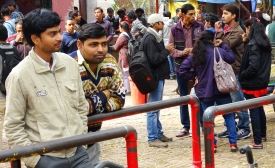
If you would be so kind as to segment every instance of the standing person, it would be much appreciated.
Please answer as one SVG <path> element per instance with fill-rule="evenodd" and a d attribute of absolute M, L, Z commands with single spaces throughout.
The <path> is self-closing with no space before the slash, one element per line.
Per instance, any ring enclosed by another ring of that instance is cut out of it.
<path fill-rule="evenodd" d="M 69 13 L 69 17 L 73 19 L 74 23 L 74 27 L 75 31 L 79 32 L 81 28 L 81 25 L 80 27 L 79 23 L 81 20 L 81 14 L 80 16 L 78 11 L 70 11 Z"/>
<path fill-rule="evenodd" d="M 261 23 L 259 19 L 253 17 L 245 21 L 246 31 L 247 32 L 243 35 L 243 39 L 246 43 L 246 45 L 242 59 L 241 67 L 240 68 L 239 79 L 244 95 L 247 100 L 264 96 L 268 93 L 267 87 L 269 82 L 270 74 L 270 68 L 266 68 L 271 66 L 271 45 L 269 40 L 265 33 L 265 29 L 263 24 Z M 250 148 L 255 149 L 263 149 L 262 141 L 266 141 L 266 119 L 265 112 L 263 106 L 262 106 L 249 109 L 253 134 L 254 141 L 250 146 Z"/>
<path fill-rule="evenodd" d="M 81 19 L 78 23 L 78 24 L 80 27 L 85 24 L 87 23 L 87 21 L 81 17 Z M 80 14 L 78 7 L 74 6 L 74 11 L 78 13 L 80 16 L 79 12 Z"/>
<path fill-rule="evenodd" d="M 113 31 L 117 30 L 119 26 L 119 21 L 118 17 L 114 16 L 114 12 L 113 8 L 109 7 L 108 9 L 107 7 L 107 17 L 106 15 L 105 20 L 108 20 L 111 24 L 113 28 Z"/>
<path fill-rule="evenodd" d="M 131 34 L 132 36 L 135 40 L 140 42 L 142 38 L 147 31 L 147 27 L 145 27 L 142 23 L 137 17 L 133 11 L 131 12 L 129 12 L 128 15 L 129 21 L 130 21 L 132 26 L 131 29 Z"/>
<path fill-rule="evenodd" d="M 66 32 L 65 30 L 62 34 L 63 41 L 62 39 L 61 47 L 61 51 L 67 54 L 69 54 L 77 50 L 77 44 L 78 37 L 79 35 L 77 31 L 75 31 L 75 24 L 73 19 L 72 18 L 68 18 L 65 22 L 65 24 Z"/>
<path fill-rule="evenodd" d="M 163 41 L 158 32 L 163 29 L 164 24 L 162 20 L 163 20 L 163 16 L 159 14 L 151 14 L 148 18 L 148 23 L 150 26 L 148 27 L 147 32 L 144 36 L 143 40 L 140 47 L 147 55 L 149 63 L 152 69 L 153 67 L 152 74 L 158 77 L 158 85 L 155 91 L 150 92 L 148 100 L 149 103 L 158 101 L 162 100 L 164 84 L 165 79 L 169 79 L 169 65 L 167 57 L 173 49 L 173 45 L 169 44 L 165 49 Z M 151 111 L 147 113 L 147 125 L 148 139 L 149 147 L 167 147 L 168 145 L 166 142 L 172 141 L 172 139 L 165 136 L 162 130 L 162 126 L 159 119 L 160 113 L 159 115 L 159 110 L 154 110 L 156 111 Z"/>
<path fill-rule="evenodd" d="M 107 33 L 105 29 L 101 26 L 94 23 L 90 23 L 82 26 L 77 43 L 78 50 L 70 54 L 70 56 L 76 59 L 79 66 L 84 91 L 86 99 L 89 105 L 89 116 L 94 114 L 111 112 L 117 110 L 121 109 L 124 105 L 125 101 L 125 94 L 120 70 L 114 57 L 107 53 L 108 48 Z M 99 162 L 100 151 L 99 142 L 94 144 L 88 144 L 88 153 L 93 165 Z M 91 132 L 99 131 L 103 122 L 92 124 L 88 124 L 88 131 Z"/>
<path fill-rule="evenodd" d="M 137 8 L 135 11 L 135 13 L 137 17 L 142 23 L 145 27 L 148 27 L 147 22 L 147 18 L 144 12 L 144 9 L 142 8 Z"/>
<path fill-rule="evenodd" d="M 30 50 L 31 50 L 31 47 L 29 43 L 27 42 L 25 37 L 24 36 L 22 28 L 23 26 L 23 20 L 21 19 L 16 19 L 15 23 L 16 27 L 17 36 L 16 36 L 15 40 L 11 41 L 11 43 L 10 44 L 14 46 L 18 51 L 19 55 L 20 56 L 22 60 L 28 55 Z"/>
<path fill-rule="evenodd" d="M 235 57 L 235 61 L 232 65 L 237 81 L 239 75 L 242 57 L 244 49 L 244 45 L 243 43 L 241 34 L 244 34 L 243 30 L 239 25 L 238 21 L 239 15 L 239 8 L 232 3 L 231 3 L 224 5 L 222 9 L 223 9 L 222 22 L 226 25 L 222 31 L 221 26 L 221 21 L 215 23 L 215 28 L 217 32 L 219 32 L 216 37 L 218 41 L 222 41 L 228 45 L 231 49 L 233 52 Z M 251 135 L 249 124 L 250 123 L 249 118 L 248 111 L 246 110 L 242 110 L 236 113 L 238 114 L 239 120 L 237 126 L 239 130 L 237 134 L 238 139 L 242 139 L 250 137 Z M 244 95 L 242 91 L 240 84 L 238 80 L 238 84 L 240 89 L 234 92 L 230 93 L 233 102 L 243 101 L 244 99 Z M 221 138 L 223 138 L 228 137 L 228 133 L 226 129 L 225 130 L 217 135 Z"/>
<path fill-rule="evenodd" d="M 163 11 L 164 21 L 163 19 L 164 24 L 163 31 L 162 29 L 161 34 L 164 42 L 165 48 L 169 43 L 169 37 L 171 29 L 171 27 L 175 24 L 173 20 L 171 18 L 171 13 L 169 11 L 165 11 L 164 13 Z M 168 58 L 170 70 L 170 79 L 176 79 L 176 76 L 174 68 L 174 58 L 169 55 L 168 54 Z"/>
<path fill-rule="evenodd" d="M 182 20 L 182 15 L 181 8 L 177 8 L 176 11 L 176 16 L 175 16 L 171 19 L 175 22 L 173 23 L 177 23 Z"/>
<path fill-rule="evenodd" d="M 117 12 L 117 13 L 119 16 L 119 22 L 126 21 L 131 28 L 131 22 L 129 20 L 128 16 L 126 14 L 126 9 L 124 8 L 120 8 Z"/>
<path fill-rule="evenodd" d="M 232 50 L 224 43 L 219 43 L 215 46 L 221 46 L 216 48 L 215 49 L 214 42 L 215 31 L 213 28 L 209 28 L 203 32 L 198 40 L 194 46 L 193 50 L 193 54 L 183 61 L 179 69 L 179 73 L 182 78 L 196 80 L 199 82 L 195 85 L 195 91 L 200 101 L 202 110 L 204 111 L 210 106 L 227 104 L 232 102 L 231 98 L 229 93 L 223 93 L 219 92 L 214 76 L 214 72 L 213 68 L 214 64 L 214 59 L 219 60 L 218 58 L 217 50 L 220 52 L 222 59 L 226 62 L 230 64 L 234 63 L 235 59 Z M 223 117 L 225 119 L 227 128 L 229 133 L 229 140 L 231 152 L 237 152 L 237 139 L 235 125 L 234 116 L 233 112 L 228 114 L 224 114 Z M 214 139 L 214 147 L 216 151 L 217 145 L 217 141 L 218 140 Z M 216 59 L 215 56 L 214 52 L 216 52 Z"/>
<path fill-rule="evenodd" d="M 274 44 L 275 40 L 275 14 L 273 14 L 272 17 L 273 22 L 267 25 L 265 33 L 266 33 L 266 34 L 269 38 L 270 42 L 273 42 Z"/>
<path fill-rule="evenodd" d="M 3 63 L 3 61 L 7 60 L 6 61 L 6 63 L 7 67 L 11 67 L 12 68 L 18 64 L 14 64 L 17 63 L 18 63 L 22 60 L 21 59 L 18 54 L 16 48 L 12 47 L 9 43 L 6 43 L 7 35 L 7 30 L 5 26 L 1 25 L 0 26 L 0 71 L 0 150 L 3 150 L 3 143 L 2 139 L 3 135 L 3 127 L 4 117 L 6 106 L 6 95 L 5 80 L 8 75 L 10 72 L 8 69 L 4 70 Z M 13 54 L 7 54 L 6 51 L 10 51 L 8 52 Z M 11 59 L 7 59 L 8 56 Z M 5 54 L 5 55 L 3 54 L 4 52 Z M 16 63 L 15 61 L 16 59 Z"/>
<path fill-rule="evenodd" d="M 126 39 L 131 39 L 133 38 L 131 34 L 130 33 L 130 29 L 128 24 L 126 23 L 128 22 L 122 21 L 124 22 L 120 22 L 119 27 L 120 32 L 121 32 L 114 46 L 114 50 L 119 50 L 119 53 L 118 64 L 122 72 L 122 76 L 125 89 L 126 94 L 127 93 L 130 93 L 130 87 L 129 76 L 130 78 L 129 71 L 129 63 L 127 58 L 128 46 L 128 40 Z"/>
<path fill-rule="evenodd" d="M 60 16 L 55 12 L 45 9 L 35 9 L 26 15 L 23 21 L 23 33 L 27 41 L 34 48 L 29 52 L 29 56 L 17 65 L 10 74 L 6 81 L 7 97 L 4 125 L 9 147 L 13 148 L 79 135 L 87 133 L 87 119 L 88 109 L 87 104 L 82 87 L 82 82 L 79 74 L 79 70 L 76 62 L 66 54 L 57 52 L 61 46 L 62 37 L 60 33 Z M 23 162 L 29 167 L 42 168 L 57 168 L 61 167 L 66 168 L 88 168 L 93 167 L 83 146 L 80 146 L 26 158 L 23 158 Z"/>
<path fill-rule="evenodd" d="M 178 71 L 181 64 L 185 58 L 191 54 L 193 46 L 194 45 L 196 40 L 200 37 L 201 34 L 204 29 L 204 25 L 203 24 L 196 21 L 195 20 L 195 8 L 190 4 L 186 4 L 182 6 L 181 11 L 183 18 L 182 20 L 181 20 L 175 25 L 171 28 L 171 30 L 169 38 L 169 44 L 174 44 L 175 48 L 170 54 L 175 59 L 174 63 L 176 75 L 177 82 L 180 95 L 181 96 L 185 96 L 189 94 L 188 87 L 188 80 L 181 78 Z M 190 134 L 189 129 L 190 131 L 190 121 L 189 114 L 188 105 L 183 105 L 185 106 L 180 106 L 180 114 L 181 122 L 183 126 L 179 134 L 176 135 L 176 137 L 181 137 L 186 136 Z"/>
<path fill-rule="evenodd" d="M 23 19 L 24 16 L 23 15 L 17 8 L 16 10 L 16 2 L 15 4 L 14 0 L 8 0 L 3 6 L 9 7 L 8 8 L 11 14 L 11 18 L 14 19 L 18 19 L 16 18 L 20 19 Z"/>
<path fill-rule="evenodd" d="M 205 25 L 204 25 L 206 30 L 206 28 L 215 28 L 215 23 L 219 21 L 219 17 L 216 15 L 212 13 L 209 13 L 205 15 Z"/>
<path fill-rule="evenodd" d="M 3 17 L 5 22 L 2 24 L 7 28 L 8 34 L 8 36 L 14 35 L 16 33 L 15 26 L 15 19 L 12 19 L 10 15 L 10 11 L 9 11 L 8 7 L 4 6 L 2 6 L 1 10 L 1 14 Z"/>
<path fill-rule="evenodd" d="M 100 25 L 104 28 L 105 28 L 105 29 L 107 33 L 108 37 L 107 39 L 109 43 L 112 39 L 114 35 L 113 29 L 112 26 L 109 21 L 104 19 L 104 13 L 102 8 L 100 7 L 96 7 L 94 10 L 94 14 L 96 18 L 97 19 L 91 22 L 92 23 L 96 23 Z"/>

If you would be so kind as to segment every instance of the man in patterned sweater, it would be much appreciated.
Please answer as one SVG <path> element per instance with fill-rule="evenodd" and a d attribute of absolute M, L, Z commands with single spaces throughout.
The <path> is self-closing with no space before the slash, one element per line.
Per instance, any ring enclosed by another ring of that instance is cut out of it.
<path fill-rule="evenodd" d="M 110 112 L 121 109 L 124 105 L 125 99 L 125 94 L 122 77 L 121 71 L 118 66 L 116 59 L 114 57 L 107 53 L 108 47 L 107 33 L 103 27 L 95 23 L 90 23 L 82 26 L 79 34 L 79 38 L 77 42 L 78 50 L 70 54 L 79 64 L 81 78 L 83 83 L 83 88 L 85 93 L 86 99 L 89 105 L 89 115 L 91 115 L 99 113 Z M 98 163 L 100 154 L 99 145 L 98 143 L 94 144 L 89 144 L 88 147 L 89 147 L 88 151 L 90 159 L 94 163 Z M 88 124 L 88 131 L 94 132 L 100 130 L 102 123 L 92 124 Z"/>

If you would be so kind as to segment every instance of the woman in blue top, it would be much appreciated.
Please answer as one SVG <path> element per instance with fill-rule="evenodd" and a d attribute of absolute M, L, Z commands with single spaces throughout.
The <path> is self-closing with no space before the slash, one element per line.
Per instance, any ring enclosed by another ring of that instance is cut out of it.
<path fill-rule="evenodd" d="M 232 101 L 229 93 L 223 93 L 219 92 L 216 82 L 214 78 L 214 72 L 213 68 L 214 62 L 214 48 L 215 46 L 220 46 L 216 49 L 218 49 L 220 53 L 223 60 L 228 63 L 231 64 L 235 62 L 235 58 L 232 51 L 227 44 L 215 42 L 215 45 L 214 44 L 215 29 L 211 28 L 207 28 L 201 35 L 201 36 L 195 44 L 193 50 L 193 54 L 184 60 L 181 65 L 179 71 L 180 76 L 186 79 L 196 80 L 195 88 L 196 96 L 200 99 L 201 103 L 201 107 L 204 112 L 208 107 L 213 106 L 216 104 L 219 105 L 225 104 L 232 103 Z M 235 152 L 238 150 L 237 145 L 237 138 L 235 122 L 233 113 L 223 115 L 225 120 L 227 129 L 229 133 L 229 140 L 231 152 Z M 217 146 L 216 144 L 217 140 L 215 138 L 214 142 L 215 150 L 216 151 Z M 218 54 L 217 56 L 217 61 L 219 61 Z"/>

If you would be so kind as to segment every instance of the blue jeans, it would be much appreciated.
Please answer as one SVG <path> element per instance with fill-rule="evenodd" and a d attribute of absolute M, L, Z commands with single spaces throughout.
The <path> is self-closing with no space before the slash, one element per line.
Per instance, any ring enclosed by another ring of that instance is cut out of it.
<path fill-rule="evenodd" d="M 190 130 L 190 121 L 189 114 L 188 105 L 182 105 L 184 106 L 180 106 L 180 113 L 181 123 L 185 129 Z M 185 78 L 180 77 L 179 72 L 176 72 L 176 75 L 178 87 L 180 95 L 180 96 L 184 96 L 188 95 L 188 80 L 184 79 Z"/>
<path fill-rule="evenodd" d="M 257 107 L 250 109 L 249 108 L 250 114 L 251 122 L 253 134 L 254 142 L 256 144 L 261 144 L 262 142 L 262 137 L 266 137 L 266 117 L 265 112 L 263 106 L 259 106 L 261 107 Z M 251 99 L 256 98 L 252 95 L 244 94 L 246 98 L 247 99 Z"/>
<path fill-rule="evenodd" d="M 237 126 L 239 129 L 243 129 L 249 131 L 250 131 L 249 123 L 250 123 L 249 119 L 248 110 L 242 110 L 238 112 L 237 113 L 237 114 L 239 118 L 239 120 Z M 238 77 L 240 75 L 236 75 L 236 78 L 238 82 L 239 90 L 235 91 L 236 92 L 231 92 L 230 94 L 232 101 L 232 102 L 236 102 L 245 100 L 244 97 L 244 95 L 241 89 L 241 86 L 239 82 Z"/>
<path fill-rule="evenodd" d="M 229 137 L 229 143 L 232 144 L 237 144 L 237 134 L 235 124 L 234 118 L 234 114 L 232 113 L 228 114 L 224 114 L 223 117 L 225 121 Z M 229 96 L 225 97 L 222 97 L 214 98 L 214 100 L 209 102 L 205 102 L 201 101 L 201 105 L 204 112 L 208 107 L 213 106 L 214 106 L 216 102 L 217 105 L 229 104 L 227 103 L 232 103 L 231 97 Z M 215 145 L 217 141 L 216 139 L 215 139 L 214 140 Z"/>
<path fill-rule="evenodd" d="M 154 110 L 156 111 L 151 111 L 147 113 L 147 126 L 148 138 L 148 142 L 151 142 L 155 140 L 155 139 L 159 139 L 163 136 L 162 127 L 162 126 L 159 119 L 159 110 Z M 152 92 L 149 93 L 148 103 L 159 101 L 161 101 L 162 100 L 164 84 L 164 80 L 159 80 L 157 89 Z"/>
<path fill-rule="evenodd" d="M 174 64 L 174 58 L 169 55 L 168 54 L 168 59 L 170 70 L 170 75 L 175 75 Z"/>

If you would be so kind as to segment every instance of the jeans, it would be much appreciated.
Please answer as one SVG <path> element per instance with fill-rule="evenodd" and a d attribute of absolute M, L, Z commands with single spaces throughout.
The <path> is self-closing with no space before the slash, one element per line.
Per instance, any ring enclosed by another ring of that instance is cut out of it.
<path fill-rule="evenodd" d="M 265 112 L 263 106 L 259 106 L 261 107 L 257 107 L 249 109 L 250 113 L 251 122 L 253 134 L 254 139 L 254 143 L 257 144 L 261 144 L 262 142 L 262 137 L 266 137 L 266 117 Z M 256 98 L 252 95 L 244 94 L 246 99 L 251 99 Z"/>
<path fill-rule="evenodd" d="M 36 166 L 34 167 L 39 168 L 79 168 L 92 168 L 94 167 L 90 161 L 87 153 L 83 146 L 79 146 L 76 151 L 75 155 L 69 158 L 61 158 L 45 155 L 41 155 L 41 157 Z M 29 167 L 27 166 L 27 168 L 31 168 Z"/>
<path fill-rule="evenodd" d="M 154 110 L 156 111 L 151 111 L 147 113 L 147 126 L 148 138 L 148 142 L 151 142 L 157 139 L 159 139 L 163 136 L 162 127 L 162 126 L 159 119 L 159 110 Z M 149 93 L 148 103 L 159 101 L 161 101 L 163 96 L 164 80 L 159 80 L 158 85 L 158 87 L 154 91 Z"/>
<path fill-rule="evenodd" d="M 174 58 L 169 55 L 168 54 L 168 59 L 170 70 L 170 76 L 173 75 L 175 75 L 174 64 Z"/>
<path fill-rule="evenodd" d="M 248 110 L 242 110 L 238 112 L 237 113 L 237 114 L 239 118 L 239 120 L 237 126 L 239 129 L 243 129 L 249 131 L 250 131 L 249 123 L 250 123 L 249 119 Z M 240 75 L 236 75 L 236 78 L 238 82 L 239 90 L 235 91 L 236 92 L 231 92 L 230 94 L 232 101 L 232 102 L 236 102 L 245 100 L 244 97 L 244 95 L 241 89 L 241 86 L 239 82 L 238 77 Z"/>
<path fill-rule="evenodd" d="M 184 106 L 180 106 L 180 113 L 181 123 L 183 126 L 183 128 L 187 129 L 189 132 L 190 128 L 190 121 L 189 114 L 188 105 L 182 105 Z M 178 87 L 180 95 L 180 96 L 184 96 L 188 95 L 188 80 L 184 79 L 185 78 L 180 77 L 179 72 L 176 72 L 176 75 Z"/>
<path fill-rule="evenodd" d="M 223 117 L 225 121 L 229 137 L 229 143 L 232 144 L 236 144 L 237 142 L 237 134 L 235 124 L 234 118 L 234 114 L 232 113 L 228 113 L 230 114 L 224 114 Z M 208 107 L 213 106 L 214 106 L 216 102 L 217 105 L 229 104 L 227 103 L 232 103 L 231 97 L 229 96 L 225 97 L 222 97 L 214 98 L 214 100 L 209 102 L 205 102 L 201 101 L 201 105 L 204 112 Z M 214 137 L 214 144 L 218 143 L 217 142 L 217 141 Z"/>

